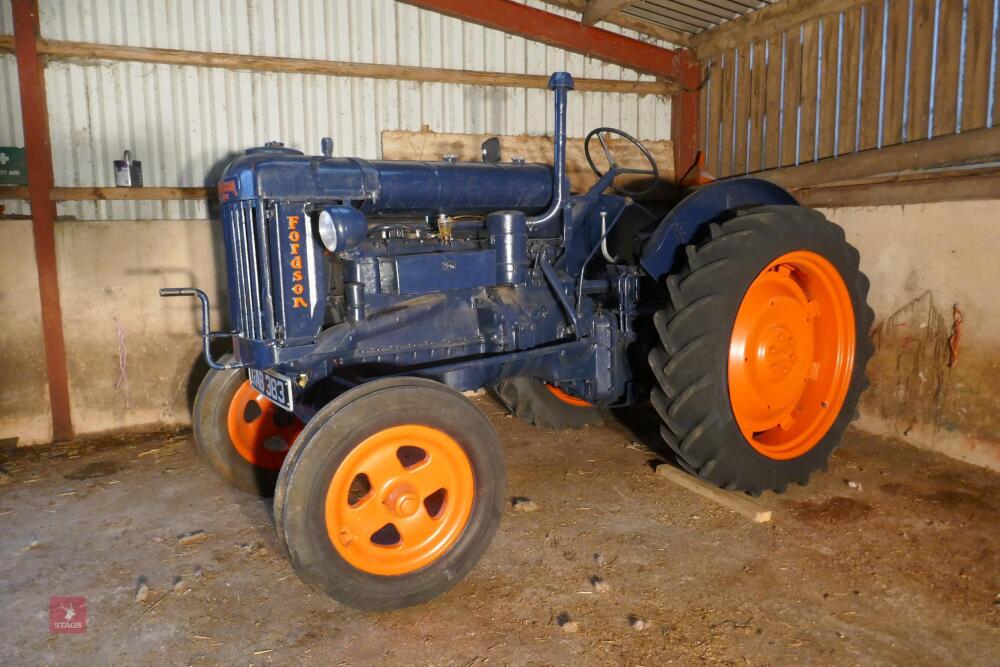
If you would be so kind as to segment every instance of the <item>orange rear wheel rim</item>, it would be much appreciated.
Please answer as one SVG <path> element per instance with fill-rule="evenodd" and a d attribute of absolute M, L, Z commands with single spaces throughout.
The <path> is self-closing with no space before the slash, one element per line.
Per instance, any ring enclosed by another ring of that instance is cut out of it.
<path fill-rule="evenodd" d="M 583 399 L 574 396 L 566 392 L 557 386 L 546 383 L 543 385 L 557 398 L 564 403 L 577 407 L 592 407 L 591 403 Z"/>
<path fill-rule="evenodd" d="M 305 425 L 294 415 L 278 407 L 251 386 L 250 381 L 245 381 L 237 390 L 230 403 L 227 415 L 227 429 L 232 445 L 243 458 L 257 467 L 274 470 L 280 469 L 289 448 Z"/>
<path fill-rule="evenodd" d="M 400 425 L 377 432 L 353 448 L 333 475 L 326 497 L 325 518 L 329 539 L 337 551 L 348 563 L 362 571 L 383 576 L 403 575 L 427 566 L 445 554 L 463 532 L 471 514 L 475 492 L 475 478 L 470 461 L 462 447 L 448 434 L 438 429 L 420 425 Z"/>
<path fill-rule="evenodd" d="M 728 372 L 729 395 L 735 418 L 743 436 L 756 451 L 772 459 L 785 460 L 796 458 L 811 450 L 829 430 L 843 406 L 853 371 L 855 351 L 855 321 L 850 295 L 841 275 L 827 259 L 810 251 L 796 251 L 782 255 L 769 264 L 751 283 L 737 312 L 729 347 Z"/>

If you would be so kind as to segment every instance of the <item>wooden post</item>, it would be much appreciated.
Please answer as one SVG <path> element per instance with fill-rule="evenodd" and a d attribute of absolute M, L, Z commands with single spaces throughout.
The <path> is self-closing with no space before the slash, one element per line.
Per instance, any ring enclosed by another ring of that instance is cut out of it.
<path fill-rule="evenodd" d="M 675 171 L 677 179 L 683 179 L 695 161 L 699 144 L 700 129 L 699 116 L 700 102 L 701 69 L 694 53 L 688 50 L 680 50 L 676 63 L 676 80 L 679 85 L 679 91 L 672 96 L 671 111 L 671 139 L 674 145 L 675 157 Z M 695 180 L 688 178 L 686 182 L 697 182 L 698 174 L 692 174 Z"/>
<path fill-rule="evenodd" d="M 28 173 L 28 186 L 39 288 L 45 357 L 53 426 L 53 441 L 64 441 L 73 438 L 65 347 L 63 333 L 54 232 L 56 209 L 50 195 L 54 180 L 48 120 L 44 68 L 38 54 L 37 41 L 40 37 L 38 0 L 12 0 L 16 55 Z"/>

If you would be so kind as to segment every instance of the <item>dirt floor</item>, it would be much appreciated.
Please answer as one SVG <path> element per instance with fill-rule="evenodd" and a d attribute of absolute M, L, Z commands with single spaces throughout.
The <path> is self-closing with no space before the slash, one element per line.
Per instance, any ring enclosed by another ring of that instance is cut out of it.
<path fill-rule="evenodd" d="M 0 664 L 375 664 L 419 665 L 550 664 L 817 664 L 1000 665 L 1000 475 L 852 430 L 825 473 L 779 497 L 769 493 L 759 500 L 776 513 L 773 523 L 756 525 L 653 474 L 657 455 L 621 424 L 562 433 L 539 430 L 504 416 L 492 401 L 478 398 L 502 436 L 509 466 L 509 495 L 528 497 L 540 507 L 535 512 L 508 511 L 492 548 L 471 575 L 446 596 L 423 606 L 392 613 L 362 614 L 319 596 L 300 583 L 276 550 L 270 502 L 227 488 L 197 457 L 187 431 L 7 452 L 0 481 Z M 85 634 L 49 634 L 49 597 L 86 596 L 87 626 Z M 559 626 L 566 618 L 576 623 L 576 633 Z"/>

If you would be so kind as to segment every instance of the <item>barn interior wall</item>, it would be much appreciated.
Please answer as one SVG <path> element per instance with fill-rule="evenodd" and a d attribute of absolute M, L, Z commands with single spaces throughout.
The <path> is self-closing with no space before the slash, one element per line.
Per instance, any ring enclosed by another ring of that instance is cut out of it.
<path fill-rule="evenodd" d="M 994 214 L 1000 200 L 826 210 L 826 215 L 846 228 L 849 240 L 861 250 L 862 268 L 872 280 L 870 301 L 876 312 L 875 338 L 877 353 L 870 366 L 871 387 L 862 400 L 860 428 L 898 437 L 913 445 L 1000 470 L 1000 399 L 993 388 L 1000 366 L 1000 265 L 993 256 L 999 240 Z M 79 434 L 126 428 L 188 425 L 194 389 L 205 368 L 199 358 L 198 315 L 193 299 L 158 299 L 156 289 L 165 285 L 195 284 L 207 290 L 215 303 L 214 321 L 224 327 L 225 296 L 219 285 L 224 275 L 214 225 L 205 221 L 162 220 L 101 222 L 62 221 L 57 224 L 57 244 L 74 422 Z M 0 224 L 0 320 L 10 324 L 0 330 L 0 438 L 19 437 L 19 444 L 48 443 L 50 432 L 29 222 L 12 221 Z M 955 306 L 964 320 L 955 326 Z"/>
<path fill-rule="evenodd" d="M 382 130 L 547 135 L 553 130 L 552 100 L 550 91 L 116 62 L 52 59 L 46 65 L 46 84 L 56 186 L 113 186 L 112 162 L 127 148 L 143 163 L 144 186 L 213 186 L 221 166 L 245 148 L 273 139 L 315 153 L 324 134 L 334 137 L 336 154 L 380 158 Z M 189 408 L 200 367 L 194 300 L 160 300 L 155 291 L 162 286 L 194 285 L 206 289 L 219 309 L 227 309 L 218 290 L 220 242 L 213 238 L 212 208 L 199 201 L 75 201 L 59 203 L 56 227 L 58 262 L 74 429 L 80 434 L 154 425 L 189 424 Z M 40 0 L 40 24 L 45 39 L 255 55 L 534 74 L 566 70 L 579 77 L 651 82 L 649 75 L 390 0 L 220 0 L 210 3 L 179 3 L 168 0 Z M 2 200 L 0 208 L 0 320 L 0 441 L 15 437 L 19 444 L 47 443 L 52 439 L 31 228 L 26 201 Z M 664 142 L 670 138 L 670 101 L 667 96 L 575 91 L 569 98 L 569 136 L 582 137 L 592 126 L 615 125 L 643 140 Z M 24 146 L 14 55 L 0 55 L 0 146 Z M 14 33 L 9 2 L 0 2 L 0 36 Z M 528 4 L 564 15 L 572 13 L 529 0 Z M 634 37 L 637 33 L 602 23 L 601 28 Z"/>
<path fill-rule="evenodd" d="M 863 395 L 858 425 L 867 431 L 896 437 L 915 445 L 1000 471 L 1000 396 L 996 391 L 996 378 L 1000 368 L 1000 263 L 995 259 L 1000 236 L 996 223 L 997 200 L 832 209 L 823 212 L 846 229 L 848 240 L 860 249 L 862 269 L 872 281 L 869 300 L 877 315 L 872 335 L 877 350 L 868 370 L 873 386 Z"/>

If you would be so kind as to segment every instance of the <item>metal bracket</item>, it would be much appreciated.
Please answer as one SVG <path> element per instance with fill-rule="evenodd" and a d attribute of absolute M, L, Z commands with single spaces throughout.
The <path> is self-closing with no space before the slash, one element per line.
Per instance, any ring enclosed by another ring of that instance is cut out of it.
<path fill-rule="evenodd" d="M 209 297 L 201 290 L 196 288 L 160 288 L 159 293 L 161 297 L 196 296 L 201 301 L 201 311 L 202 327 L 201 336 L 203 340 L 203 354 L 206 362 L 210 368 L 217 370 L 228 370 L 248 367 L 241 362 L 237 362 L 226 364 L 219 363 L 212 358 L 210 347 L 210 341 L 214 338 L 232 337 L 237 332 L 211 332 L 210 319 Z"/>

